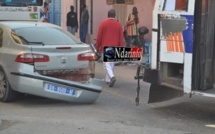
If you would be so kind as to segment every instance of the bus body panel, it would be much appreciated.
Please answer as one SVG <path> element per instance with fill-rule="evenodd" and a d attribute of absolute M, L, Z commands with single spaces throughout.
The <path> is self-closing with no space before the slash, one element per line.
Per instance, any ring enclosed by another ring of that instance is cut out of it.
<path fill-rule="evenodd" d="M 181 96 L 185 94 L 206 96 L 207 97 L 215 97 L 215 27 L 215 1 L 213 0 L 156 0 L 155 6 L 153 12 L 152 48 L 151 55 L 151 64 L 150 68 L 145 68 L 143 79 L 145 81 L 151 83 L 149 95 L 149 103 L 165 101 Z"/>
<path fill-rule="evenodd" d="M 27 0 L 23 0 L 23 2 L 20 1 L 16 3 L 16 1 L 13 1 L 5 2 L 9 4 L 4 5 L 4 2 L 0 1 L 0 5 L 1 4 L 5 6 L 0 6 L 0 21 L 8 21 L 12 20 L 24 21 L 34 21 L 47 22 L 47 19 L 48 0 L 40 0 L 38 4 L 27 5 L 23 6 L 23 5 L 26 1 Z M 44 3 L 47 3 L 46 7 L 44 4 Z M 15 7 L 14 5 L 15 3 Z"/>
<path fill-rule="evenodd" d="M 186 93 L 189 94 L 192 90 L 192 66 L 193 34 L 194 18 L 195 0 L 190 0 L 186 3 L 186 7 L 182 10 L 176 10 L 174 6 L 178 0 L 156 0 L 155 6 L 153 12 L 153 20 L 152 41 L 151 62 L 151 68 L 145 70 L 144 81 L 151 83 L 149 95 L 149 103 L 158 102 L 169 100 L 174 98 L 179 97 Z M 152 72 L 156 72 L 157 76 L 152 74 Z M 156 78 L 150 78 L 152 77 L 158 77 Z"/>
<path fill-rule="evenodd" d="M 2 14 L 0 14 L 0 20 L 3 21 L 10 21 L 8 20 L 16 21 L 14 20 L 18 21 L 16 20 L 25 21 L 43 21 L 41 20 L 42 18 L 40 17 L 40 13 L 34 12 L 30 13 L 32 12 L 22 12 L 20 15 L 20 12 L 5 12 Z M 12 16 L 14 17 L 11 17 Z"/>

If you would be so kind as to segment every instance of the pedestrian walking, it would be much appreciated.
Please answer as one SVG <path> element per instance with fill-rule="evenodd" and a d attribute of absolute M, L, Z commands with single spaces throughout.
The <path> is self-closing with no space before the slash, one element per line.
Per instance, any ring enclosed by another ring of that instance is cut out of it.
<path fill-rule="evenodd" d="M 76 33 L 78 28 L 77 13 L 74 12 L 74 7 L 72 4 L 70 7 L 70 10 L 67 14 L 67 30 L 74 35 L 76 34 L 74 33 Z"/>
<path fill-rule="evenodd" d="M 81 41 L 85 43 L 86 42 L 86 38 L 88 30 L 88 26 L 89 14 L 87 8 L 86 10 L 86 6 L 84 3 L 81 8 L 81 20 L 80 33 L 80 37 Z"/>
<path fill-rule="evenodd" d="M 108 18 L 102 22 L 101 23 L 99 27 L 98 34 L 97 32 L 96 49 L 101 53 L 103 53 L 104 50 L 103 50 L 105 46 L 118 47 L 123 47 L 124 45 L 123 34 L 123 30 L 122 26 L 115 18 L 116 14 L 114 9 L 112 9 L 108 11 Z M 109 86 L 110 87 L 114 86 L 114 84 L 116 80 L 114 73 L 114 69 L 115 63 L 113 62 L 103 62 L 104 68 L 105 72 L 106 70 L 106 75 L 105 80 Z"/>

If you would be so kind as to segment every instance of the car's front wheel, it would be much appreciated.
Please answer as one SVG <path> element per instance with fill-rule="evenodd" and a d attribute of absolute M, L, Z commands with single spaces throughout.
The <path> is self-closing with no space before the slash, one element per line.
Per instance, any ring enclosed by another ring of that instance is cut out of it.
<path fill-rule="evenodd" d="M 0 101 L 5 102 L 9 102 L 15 100 L 16 96 L 17 96 L 17 92 L 11 89 L 9 82 L 3 70 L 1 68 L 0 70 Z"/>

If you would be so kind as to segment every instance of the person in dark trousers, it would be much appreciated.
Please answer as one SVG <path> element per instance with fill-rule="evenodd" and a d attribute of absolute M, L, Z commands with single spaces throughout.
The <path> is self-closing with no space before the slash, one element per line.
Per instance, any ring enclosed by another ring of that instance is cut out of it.
<path fill-rule="evenodd" d="M 108 11 L 108 18 L 102 22 L 101 21 L 97 35 L 96 44 L 96 48 L 98 52 L 102 53 L 105 51 L 103 50 L 105 46 L 112 47 L 124 47 L 123 30 L 122 26 L 115 18 L 116 15 L 115 10 L 112 9 Z M 114 75 L 114 69 L 115 63 L 113 62 L 103 62 L 104 68 L 106 72 L 106 76 L 105 80 L 109 86 L 110 87 L 114 86 L 116 79 Z"/>
<path fill-rule="evenodd" d="M 84 3 L 81 8 L 81 19 L 80 24 L 81 22 L 80 31 L 80 37 L 81 41 L 85 43 L 86 42 L 86 38 L 88 30 L 88 26 L 89 14 L 87 8 L 86 10 L 86 6 Z"/>
<path fill-rule="evenodd" d="M 78 26 L 77 13 L 74 12 L 74 7 L 72 4 L 70 7 L 70 12 L 67 13 L 67 30 L 74 35 L 75 35 L 76 31 L 77 33 Z"/>

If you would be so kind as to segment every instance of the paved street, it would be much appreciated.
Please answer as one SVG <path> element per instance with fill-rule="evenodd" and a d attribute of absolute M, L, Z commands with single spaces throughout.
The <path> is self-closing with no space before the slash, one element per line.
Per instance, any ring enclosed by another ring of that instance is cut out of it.
<path fill-rule="evenodd" d="M 187 96 L 166 102 L 153 104 L 146 104 L 147 97 L 146 95 L 148 91 L 149 84 L 142 82 L 141 83 L 140 105 L 136 106 L 134 101 L 136 96 L 136 82 L 133 77 L 136 71 L 136 66 L 130 66 L 120 65 L 122 66 L 117 66 L 115 71 L 117 80 L 113 88 L 110 88 L 105 84 L 103 91 L 96 102 L 90 105 L 83 105 L 75 104 L 31 96 L 24 97 L 13 103 L 0 103 L 0 134 L 74 134 L 142 134 L 213 134 L 215 130 L 212 125 L 215 124 L 215 99 L 195 96 L 191 99 Z M 96 63 L 96 77 L 103 78 L 105 74 L 103 70 L 102 63 Z"/>

